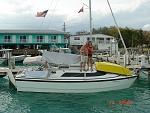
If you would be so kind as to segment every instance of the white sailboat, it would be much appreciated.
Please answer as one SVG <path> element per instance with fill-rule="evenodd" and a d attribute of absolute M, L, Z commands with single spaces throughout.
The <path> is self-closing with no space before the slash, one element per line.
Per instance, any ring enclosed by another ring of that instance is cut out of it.
<path fill-rule="evenodd" d="M 79 55 L 69 54 L 44 51 L 42 57 L 42 61 L 51 63 L 55 64 L 59 64 L 59 67 L 55 67 L 51 66 L 50 68 L 43 68 L 41 67 L 37 69 L 27 69 L 20 73 L 14 76 L 12 74 L 10 69 L 8 70 L 8 74 L 11 81 L 14 85 L 16 87 L 17 91 L 38 92 L 44 92 L 65 93 L 86 93 L 97 92 L 115 90 L 127 88 L 131 86 L 136 79 L 138 75 L 132 75 L 130 71 L 127 69 L 121 66 L 114 64 L 106 63 L 102 63 L 100 62 L 96 63 L 95 68 L 93 71 L 82 72 L 81 73 L 79 69 L 61 68 L 61 65 L 69 65 L 80 62 L 80 57 Z M 32 60 L 32 61 L 27 63 L 36 62 Z M 38 58 L 38 62 L 39 64 L 39 60 Z"/>

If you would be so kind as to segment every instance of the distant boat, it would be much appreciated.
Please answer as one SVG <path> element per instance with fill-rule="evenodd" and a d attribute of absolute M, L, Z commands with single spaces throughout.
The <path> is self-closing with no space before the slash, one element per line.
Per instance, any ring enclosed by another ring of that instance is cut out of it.
<path fill-rule="evenodd" d="M 32 55 L 22 55 L 12 56 L 12 55 L 11 51 L 14 49 L 2 49 L 0 50 L 2 57 L 0 57 L 0 64 L 7 64 L 8 62 L 9 57 L 11 57 L 11 60 L 14 60 L 16 62 L 14 63 L 19 62 L 23 62 L 23 61 L 26 57 L 30 57 Z"/>
<path fill-rule="evenodd" d="M 10 58 L 15 60 L 15 62 L 23 62 L 23 60 L 27 57 L 31 57 L 31 55 L 16 55 L 18 56 L 13 56 Z"/>
<path fill-rule="evenodd" d="M 7 59 L 8 61 L 9 56 L 11 56 L 11 52 L 9 52 L 13 50 L 11 49 L 1 49 L 0 52 L 1 52 L 0 63 L 1 64 L 7 64 Z"/>

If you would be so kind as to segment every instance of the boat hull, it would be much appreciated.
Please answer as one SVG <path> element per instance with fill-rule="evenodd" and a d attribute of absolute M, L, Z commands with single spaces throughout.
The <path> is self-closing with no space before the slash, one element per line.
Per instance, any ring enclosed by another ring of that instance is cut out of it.
<path fill-rule="evenodd" d="M 70 80 L 66 81 L 62 80 L 28 80 L 16 80 L 17 91 L 34 92 L 46 92 L 63 93 L 87 93 L 100 92 L 104 91 L 117 90 L 122 89 L 129 88 L 136 79 L 138 77 L 127 77 L 125 78 L 113 80 L 80 80 L 74 81 Z"/>

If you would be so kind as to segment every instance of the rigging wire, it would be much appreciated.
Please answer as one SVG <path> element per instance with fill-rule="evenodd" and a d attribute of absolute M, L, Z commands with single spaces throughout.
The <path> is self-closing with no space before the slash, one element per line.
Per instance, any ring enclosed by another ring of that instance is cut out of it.
<path fill-rule="evenodd" d="M 57 0 L 54 8 L 52 14 L 50 18 L 49 25 L 48 23 L 47 30 L 49 27 L 50 23 L 52 19 L 52 15 L 53 16 L 57 5 L 59 0 Z"/>
<path fill-rule="evenodd" d="M 43 19 L 41 24 L 38 30 L 38 34 L 42 26 L 46 16 L 45 15 L 44 19 Z M 53 0 L 52 0 L 49 6 L 48 11 L 49 11 L 50 8 L 53 2 Z M 47 12 L 47 13 L 48 13 L 48 12 Z"/>

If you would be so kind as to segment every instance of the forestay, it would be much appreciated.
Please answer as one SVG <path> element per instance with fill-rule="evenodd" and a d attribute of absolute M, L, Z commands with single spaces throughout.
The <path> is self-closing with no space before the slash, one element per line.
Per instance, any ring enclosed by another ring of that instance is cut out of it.
<path fill-rule="evenodd" d="M 56 64 L 64 64 L 68 65 L 77 63 L 81 61 L 81 56 L 79 55 L 73 54 L 59 53 L 55 52 L 43 51 L 42 60 L 42 61 L 51 63 Z"/>

